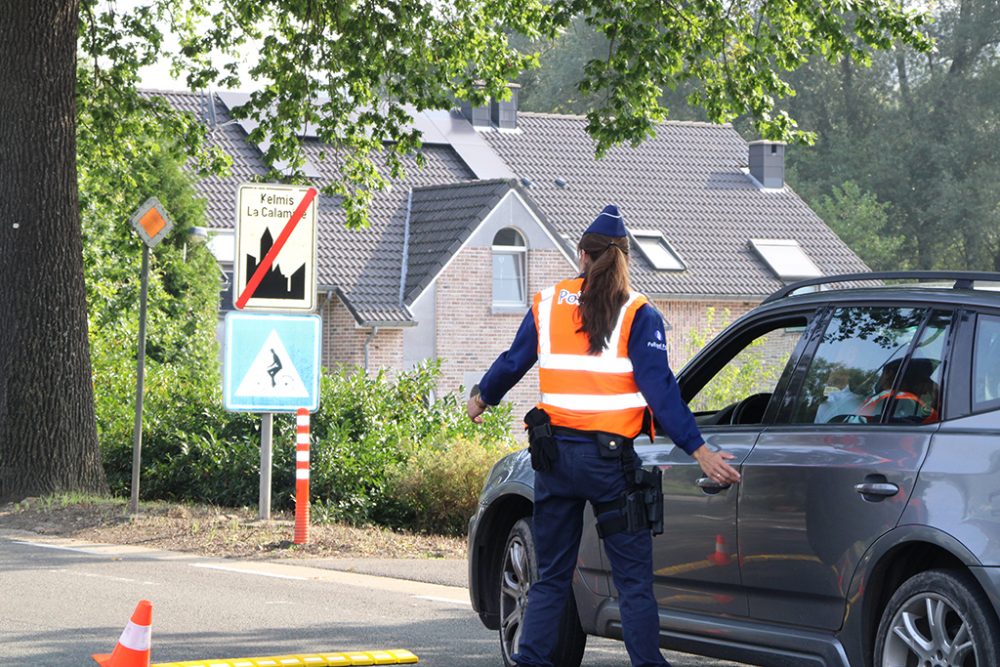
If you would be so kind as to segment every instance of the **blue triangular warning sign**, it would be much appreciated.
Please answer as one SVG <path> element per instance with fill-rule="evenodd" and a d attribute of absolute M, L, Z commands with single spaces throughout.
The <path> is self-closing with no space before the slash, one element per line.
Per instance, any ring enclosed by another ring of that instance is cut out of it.
<path fill-rule="evenodd" d="M 271 331 L 235 392 L 236 397 L 266 396 L 295 397 L 308 397 L 309 394 L 291 358 L 276 331 Z"/>

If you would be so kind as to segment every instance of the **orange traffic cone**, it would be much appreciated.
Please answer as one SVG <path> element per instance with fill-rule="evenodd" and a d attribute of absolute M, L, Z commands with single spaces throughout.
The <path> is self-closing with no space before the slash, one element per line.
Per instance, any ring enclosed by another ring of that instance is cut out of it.
<path fill-rule="evenodd" d="M 715 542 L 715 551 L 706 558 L 715 565 L 722 566 L 729 565 L 731 561 L 730 557 L 725 548 L 725 541 L 722 534 L 717 534 Z"/>
<path fill-rule="evenodd" d="M 152 606 L 148 600 L 140 600 L 129 622 L 123 631 L 116 646 L 111 654 L 93 654 L 92 658 L 102 667 L 149 667 L 150 663 L 151 641 L 151 624 Z"/>

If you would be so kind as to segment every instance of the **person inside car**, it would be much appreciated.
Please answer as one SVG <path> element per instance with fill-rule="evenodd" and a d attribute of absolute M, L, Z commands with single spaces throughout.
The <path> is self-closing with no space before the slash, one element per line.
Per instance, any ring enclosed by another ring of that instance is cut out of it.
<path fill-rule="evenodd" d="M 834 420 L 839 416 L 856 414 L 864 400 L 864 396 L 854 391 L 853 384 L 852 370 L 838 363 L 831 370 L 826 382 L 825 398 L 818 408 L 814 419 L 815 423 L 826 423 Z"/>
<path fill-rule="evenodd" d="M 937 407 L 938 392 L 937 384 L 930 378 L 936 364 L 931 359 L 913 358 L 907 365 L 896 392 L 891 390 L 900 366 L 902 359 L 895 359 L 884 365 L 875 388 L 876 393 L 863 402 L 857 413 L 869 422 L 878 422 L 888 402 L 890 422 L 925 423 L 935 423 L 940 419 Z"/>

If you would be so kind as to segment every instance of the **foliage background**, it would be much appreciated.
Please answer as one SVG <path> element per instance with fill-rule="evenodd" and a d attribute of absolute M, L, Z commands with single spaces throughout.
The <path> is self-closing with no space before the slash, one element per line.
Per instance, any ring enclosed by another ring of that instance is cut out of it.
<path fill-rule="evenodd" d="M 803 54 L 804 64 L 786 77 L 792 93 L 775 100 L 775 106 L 797 120 L 799 129 L 816 134 L 814 146 L 796 145 L 786 152 L 786 180 L 872 269 L 957 269 L 1000 270 L 1000 161 L 1000 107 L 1000 3 L 965 0 L 946 0 L 931 5 L 907 1 L 900 5 L 910 9 L 929 9 L 934 20 L 925 27 L 937 45 L 932 51 L 919 50 L 898 40 L 860 60 L 843 54 Z M 609 40 L 579 14 L 557 40 L 541 44 L 540 67 L 520 76 L 522 108 L 535 111 L 580 113 L 600 101 L 600 92 L 581 89 L 577 83 L 588 64 L 608 60 Z M 705 86 L 690 79 L 662 92 L 658 99 L 675 120 L 709 120 L 707 111 L 689 104 L 689 96 Z M 733 115 L 733 124 L 748 140 L 759 139 L 759 130 L 746 115 Z"/>
<path fill-rule="evenodd" d="M 127 220 L 146 197 L 155 194 L 175 221 L 174 229 L 150 254 L 150 269 L 140 488 L 142 499 L 187 500 L 236 507 L 257 505 L 259 490 L 260 417 L 256 415 L 225 412 L 222 407 L 219 347 L 216 338 L 221 273 L 213 255 L 190 232 L 204 223 L 204 201 L 197 196 L 183 148 L 137 120 L 137 134 L 80 159 L 85 270 L 98 432 L 104 466 L 113 494 L 130 495 L 136 380 L 141 242 Z M 442 532 L 460 532 L 474 509 L 480 486 L 490 466 L 514 446 L 509 433 L 510 407 L 489 410 L 480 426 L 470 422 L 456 393 L 433 399 L 441 364 L 428 363 L 392 378 L 383 371 L 368 376 L 359 368 L 322 374 L 320 409 L 312 418 L 311 494 L 316 518 Z M 294 417 L 278 415 L 274 420 L 272 496 L 275 510 L 294 507 Z M 81 148 L 92 146 L 84 134 Z"/>

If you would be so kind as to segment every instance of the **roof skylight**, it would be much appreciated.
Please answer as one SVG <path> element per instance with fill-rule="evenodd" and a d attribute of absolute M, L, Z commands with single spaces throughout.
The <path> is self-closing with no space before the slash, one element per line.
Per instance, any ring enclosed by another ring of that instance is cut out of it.
<path fill-rule="evenodd" d="M 670 271 L 682 271 L 687 268 L 680 258 L 666 240 L 662 233 L 656 230 L 630 230 L 641 253 L 656 269 Z"/>
<path fill-rule="evenodd" d="M 755 251 L 781 281 L 789 282 L 809 278 L 822 276 L 823 272 L 819 268 L 809 257 L 796 240 L 790 239 L 750 239 L 750 243 Z"/>

